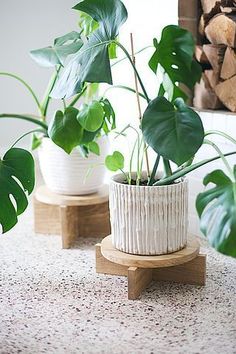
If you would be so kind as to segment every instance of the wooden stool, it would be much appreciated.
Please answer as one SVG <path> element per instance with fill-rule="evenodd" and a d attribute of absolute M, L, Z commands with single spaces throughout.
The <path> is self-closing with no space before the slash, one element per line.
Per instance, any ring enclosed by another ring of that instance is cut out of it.
<path fill-rule="evenodd" d="M 99 237 L 103 237 L 110 234 L 110 221 L 108 199 L 108 186 L 104 185 L 97 193 L 81 196 L 70 196 L 60 195 L 52 192 L 45 186 L 38 187 L 34 197 L 34 225 L 36 233 L 47 234 L 58 234 L 62 236 L 62 248 L 64 249 L 71 248 L 78 236 L 89 237 L 97 236 Z"/>
<path fill-rule="evenodd" d="M 191 236 L 186 247 L 179 251 L 168 255 L 152 256 L 141 256 L 124 253 L 114 248 L 111 241 L 111 236 L 107 236 L 101 243 L 96 245 L 96 273 L 115 275 L 126 276 L 128 277 L 128 299 L 132 300 L 137 299 L 143 290 L 153 281 L 168 281 L 196 285 L 205 285 L 206 275 L 206 255 L 199 254 L 199 243 L 196 238 Z"/>

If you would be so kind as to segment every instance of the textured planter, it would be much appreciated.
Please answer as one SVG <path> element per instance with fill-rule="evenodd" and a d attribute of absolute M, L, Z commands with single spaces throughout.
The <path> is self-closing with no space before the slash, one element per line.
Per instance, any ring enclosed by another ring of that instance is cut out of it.
<path fill-rule="evenodd" d="M 107 136 L 103 136 L 97 141 L 100 147 L 100 156 L 90 153 L 88 158 L 83 158 L 77 149 L 74 149 L 69 156 L 66 152 L 56 145 L 48 138 L 44 138 L 38 151 L 40 167 L 45 183 L 50 190 L 56 193 L 70 195 L 82 195 L 94 193 L 103 185 L 106 172 L 104 165 L 98 165 L 100 164 L 104 164 L 105 157 L 109 152 L 109 142 Z M 91 166 L 95 166 L 92 172 L 86 177 L 87 173 Z"/>
<path fill-rule="evenodd" d="M 185 247 L 187 242 L 188 222 L 188 182 L 184 179 L 178 183 L 166 186 L 148 187 L 150 186 L 132 186 L 122 183 L 123 179 L 123 175 L 117 175 L 112 178 L 110 186 L 110 212 L 111 218 L 112 240 L 113 246 L 123 252 L 142 255 L 158 255 L 171 253 L 179 250 Z"/>

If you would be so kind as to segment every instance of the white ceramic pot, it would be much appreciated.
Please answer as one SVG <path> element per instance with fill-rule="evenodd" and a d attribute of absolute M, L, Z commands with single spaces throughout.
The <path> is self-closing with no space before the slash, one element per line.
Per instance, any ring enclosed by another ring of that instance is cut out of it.
<path fill-rule="evenodd" d="M 90 153 L 88 158 L 83 158 L 79 153 L 78 149 L 74 149 L 69 156 L 63 149 L 62 149 L 52 142 L 52 140 L 44 137 L 41 145 L 38 150 L 40 169 L 46 185 L 52 191 L 59 194 L 74 195 L 82 195 L 94 193 L 103 185 L 106 173 L 106 169 L 104 165 L 105 156 L 109 153 L 109 141 L 107 136 L 103 136 L 97 140 L 100 147 L 100 156 Z M 93 170 L 88 174 L 90 167 L 94 166 Z"/>
<path fill-rule="evenodd" d="M 111 218 L 112 240 L 113 246 L 121 251 L 132 254 L 143 255 L 158 255 L 172 253 L 185 247 L 187 242 L 188 222 L 188 183 L 186 178 L 175 184 L 164 186 L 139 186 L 123 184 L 124 177 L 121 175 L 115 175 L 112 179 L 110 185 L 110 212 Z"/>

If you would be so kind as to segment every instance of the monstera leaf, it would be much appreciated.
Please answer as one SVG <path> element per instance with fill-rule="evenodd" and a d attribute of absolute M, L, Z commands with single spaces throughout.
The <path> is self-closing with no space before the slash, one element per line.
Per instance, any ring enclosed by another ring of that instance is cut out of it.
<path fill-rule="evenodd" d="M 195 44 L 191 33 L 186 30 L 174 25 L 169 25 L 163 29 L 160 42 L 158 43 L 156 39 L 154 39 L 154 43 L 155 51 L 148 64 L 155 74 L 157 70 L 159 63 L 164 70 L 164 71 L 168 76 L 172 83 L 174 88 L 176 87 L 176 83 L 182 83 L 191 89 L 195 84 L 196 82 L 200 80 L 202 70 L 200 65 L 193 59 Z"/>
<path fill-rule="evenodd" d="M 205 186 L 212 182 L 215 186 L 213 188 L 209 189 L 204 192 L 199 194 L 196 201 L 196 206 L 200 219 L 200 227 L 202 232 L 208 237 L 210 244 L 220 252 L 224 254 L 236 257 L 236 182 L 231 180 L 222 170 L 215 170 L 206 176 L 203 181 Z M 236 165 L 234 168 L 234 174 L 236 178 Z"/>
<path fill-rule="evenodd" d="M 81 29 L 82 31 L 83 29 L 83 33 L 86 37 L 89 35 L 100 26 L 99 25 L 96 21 L 94 21 L 92 17 L 85 13 L 81 12 L 80 12 L 79 16 L 79 20 L 78 24 Z"/>
<path fill-rule="evenodd" d="M 50 96 L 56 98 L 71 97 L 80 91 L 84 82 L 104 82 L 112 85 L 112 80 L 109 53 L 109 47 L 118 36 L 119 28 L 127 20 L 127 11 L 121 0 L 84 0 L 75 6 L 74 9 L 84 12 L 91 16 L 93 20 L 99 24 L 99 27 L 88 36 L 88 40 L 79 51 L 73 57 L 67 65 L 62 73 Z"/>
<path fill-rule="evenodd" d="M 81 143 L 83 136 L 83 129 L 79 122 L 78 123 L 77 117 L 79 112 L 76 108 L 72 107 L 67 107 L 64 113 L 61 111 L 57 111 L 54 118 L 51 122 L 49 126 L 48 133 L 53 142 L 60 147 L 66 152 L 70 154 L 73 149 Z"/>
<path fill-rule="evenodd" d="M 69 33 L 54 40 L 54 45 L 49 47 L 44 48 L 30 51 L 30 53 L 32 58 L 40 65 L 46 67 L 53 67 L 56 65 L 64 65 L 66 58 L 70 55 L 76 53 L 80 49 L 83 44 L 82 40 L 80 38 L 80 34 L 74 31 Z"/>
<path fill-rule="evenodd" d="M 26 191 L 30 194 L 33 190 L 35 181 L 34 168 L 34 161 L 31 154 L 25 150 L 17 148 L 11 148 L 4 156 L 2 160 L 0 158 L 0 223 L 2 226 L 3 233 L 7 232 L 17 223 L 18 219 L 17 217 L 24 212 L 28 205 Z"/>
<path fill-rule="evenodd" d="M 180 165 L 187 161 L 196 153 L 203 143 L 204 135 L 204 129 L 200 118 L 197 113 L 188 107 L 181 98 L 176 99 L 173 104 L 163 97 L 158 97 L 150 102 L 144 114 L 141 126 L 144 138 L 148 145 L 150 145 L 157 153 L 165 158 L 174 162 L 178 165 Z"/>

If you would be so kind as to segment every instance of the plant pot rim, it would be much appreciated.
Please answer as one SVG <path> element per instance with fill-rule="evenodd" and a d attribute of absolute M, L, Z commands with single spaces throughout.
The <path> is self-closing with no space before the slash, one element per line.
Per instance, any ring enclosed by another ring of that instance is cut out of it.
<path fill-rule="evenodd" d="M 170 184 L 163 185 L 159 186 L 155 186 L 139 185 L 140 186 L 135 185 L 131 185 L 124 183 L 124 175 L 121 173 L 117 174 L 116 174 L 111 177 L 111 183 L 118 184 L 119 184 L 127 188 L 134 188 L 132 189 L 139 188 L 151 189 L 156 188 L 174 188 L 178 185 L 188 183 L 188 181 L 186 177 L 184 176 L 177 180 L 177 182 Z M 131 175 L 136 177 L 136 173 L 133 172 Z M 142 176 L 144 177 L 147 175 L 144 172 Z"/>

